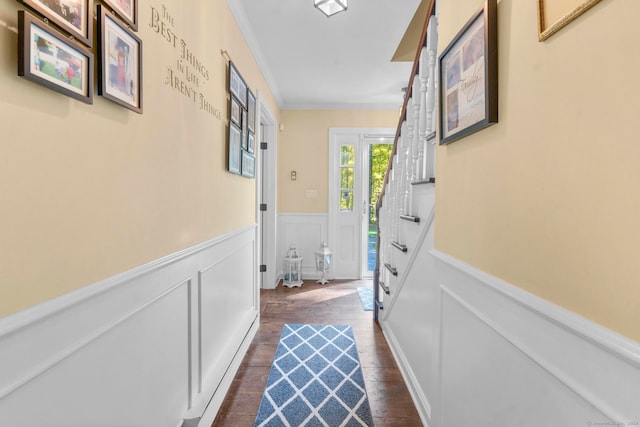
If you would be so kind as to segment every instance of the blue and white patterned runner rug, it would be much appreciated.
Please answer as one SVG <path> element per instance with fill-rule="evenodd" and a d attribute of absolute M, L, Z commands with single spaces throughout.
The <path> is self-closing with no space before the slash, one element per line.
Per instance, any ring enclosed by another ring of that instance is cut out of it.
<path fill-rule="evenodd" d="M 356 287 L 364 311 L 373 311 L 373 304 L 374 296 L 372 287 L 368 286 L 368 287 Z"/>
<path fill-rule="evenodd" d="M 351 326 L 341 325 L 285 324 L 279 342 L 254 425 L 274 427 L 323 426 L 327 427 L 350 426 L 372 426 L 373 422 L 356 345 Z"/>

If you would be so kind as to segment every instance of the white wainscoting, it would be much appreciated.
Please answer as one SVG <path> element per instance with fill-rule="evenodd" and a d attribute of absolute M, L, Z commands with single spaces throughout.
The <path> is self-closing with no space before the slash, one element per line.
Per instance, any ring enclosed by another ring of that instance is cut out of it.
<path fill-rule="evenodd" d="M 185 418 L 196 423 L 205 411 L 215 414 L 259 323 L 259 299 L 255 267 L 255 226 L 252 225 L 92 285 L 0 320 L 0 422 L 2 426 L 56 427 L 107 426 L 174 427 L 182 425 Z"/>
<path fill-rule="evenodd" d="M 315 257 L 314 252 L 320 248 L 321 243 L 327 241 L 327 230 L 328 218 L 327 214 L 295 213 L 280 213 L 278 216 L 278 257 L 277 262 L 279 274 L 278 275 L 280 280 L 283 276 L 283 260 L 291 244 L 295 244 L 299 255 L 303 256 L 302 269 L 303 279 L 318 279 L 320 276 L 315 267 Z"/>
<path fill-rule="evenodd" d="M 440 285 L 440 343 L 441 351 L 440 372 L 442 388 L 441 425 L 465 425 L 470 420 L 478 426 L 496 425 L 495 419 L 502 425 L 534 426 L 543 425 L 573 426 L 598 425 L 633 425 L 640 422 L 640 345 L 598 325 L 439 252 L 434 251 Z"/>
<path fill-rule="evenodd" d="M 432 427 L 467 426 L 553 426 L 640 425 L 640 344 L 578 316 L 442 253 L 432 250 L 431 233 L 427 233 L 414 266 L 415 274 L 410 272 L 399 293 L 385 309 L 382 327 L 399 364 L 425 425 Z"/>

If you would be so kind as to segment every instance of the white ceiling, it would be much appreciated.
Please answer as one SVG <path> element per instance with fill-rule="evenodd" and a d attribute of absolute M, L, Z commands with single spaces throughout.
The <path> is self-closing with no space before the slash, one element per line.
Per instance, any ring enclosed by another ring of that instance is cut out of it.
<path fill-rule="evenodd" d="M 350 0 L 347 11 L 328 18 L 313 6 L 313 0 L 226 0 L 230 7 L 281 109 L 394 109 L 402 107 L 403 97 L 402 88 L 406 86 L 411 72 L 411 62 L 390 62 L 421 0 Z"/>

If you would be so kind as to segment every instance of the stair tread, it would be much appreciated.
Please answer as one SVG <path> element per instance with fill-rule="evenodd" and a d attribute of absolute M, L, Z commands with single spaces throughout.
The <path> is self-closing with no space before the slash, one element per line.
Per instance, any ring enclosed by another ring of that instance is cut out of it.
<path fill-rule="evenodd" d="M 385 267 L 390 271 L 392 275 L 397 276 L 398 274 L 397 270 L 396 268 L 391 266 L 389 263 L 385 263 Z"/>
<path fill-rule="evenodd" d="M 400 215 L 400 218 L 407 221 L 418 223 L 420 222 L 420 218 L 416 216 L 406 215 Z"/>
<path fill-rule="evenodd" d="M 393 246 L 401 251 L 405 253 L 408 251 L 407 246 L 394 241 L 395 242 L 391 242 L 392 246 Z"/>
<path fill-rule="evenodd" d="M 420 180 L 415 180 L 411 182 L 411 185 L 415 185 L 413 186 L 420 185 L 431 184 L 435 184 L 435 177 L 431 177 L 433 178 L 429 178 Z"/>

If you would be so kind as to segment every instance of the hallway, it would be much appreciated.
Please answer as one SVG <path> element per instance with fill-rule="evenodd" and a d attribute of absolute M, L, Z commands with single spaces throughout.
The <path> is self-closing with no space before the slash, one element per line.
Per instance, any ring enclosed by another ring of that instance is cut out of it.
<path fill-rule="evenodd" d="M 390 350 L 379 327 L 372 319 L 372 312 L 363 310 L 356 290 L 357 286 L 371 286 L 371 281 L 333 281 L 326 285 L 319 285 L 307 280 L 302 287 L 289 289 L 281 286 L 274 290 L 261 290 L 261 313 L 260 328 L 246 355 L 212 427 L 245 427 L 253 424 L 283 325 L 287 323 L 309 323 L 348 324 L 353 327 L 364 375 L 375 427 L 393 426 L 412 427 L 423 426 Z"/>

